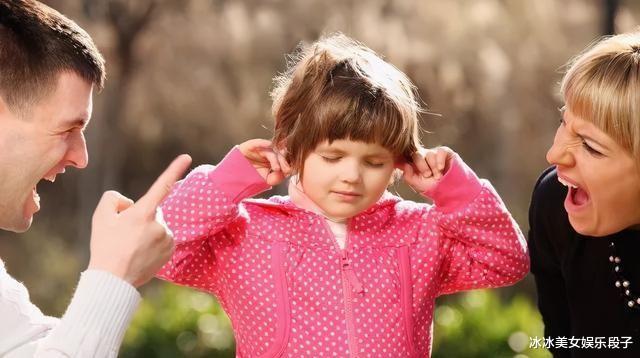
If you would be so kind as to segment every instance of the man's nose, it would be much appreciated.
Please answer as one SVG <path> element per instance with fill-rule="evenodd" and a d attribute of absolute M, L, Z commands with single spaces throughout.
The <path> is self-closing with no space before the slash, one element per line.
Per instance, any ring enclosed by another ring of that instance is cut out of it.
<path fill-rule="evenodd" d="M 86 168 L 88 164 L 88 153 L 85 139 L 83 134 L 82 134 L 75 139 L 70 148 L 67 154 L 67 165 L 70 165 L 80 169 Z"/>

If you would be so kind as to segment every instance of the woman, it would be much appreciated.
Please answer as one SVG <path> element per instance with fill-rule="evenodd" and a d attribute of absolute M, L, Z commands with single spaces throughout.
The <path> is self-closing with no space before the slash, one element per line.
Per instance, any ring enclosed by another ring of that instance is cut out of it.
<path fill-rule="evenodd" d="M 531 203 L 529 244 L 532 270 L 538 290 L 538 303 L 545 325 L 546 346 L 558 357 L 640 357 L 640 32 L 604 38 L 573 61 L 562 81 L 561 90 L 564 100 L 561 121 L 552 146 L 547 153 L 547 161 L 554 166 L 546 170 L 536 184 Z"/>

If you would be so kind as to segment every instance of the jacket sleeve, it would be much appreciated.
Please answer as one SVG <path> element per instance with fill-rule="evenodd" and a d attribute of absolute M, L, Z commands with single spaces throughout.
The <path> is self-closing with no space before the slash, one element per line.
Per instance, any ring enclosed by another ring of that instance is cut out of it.
<path fill-rule="evenodd" d="M 217 285 L 216 258 L 215 251 L 232 246 L 243 238 L 248 218 L 241 201 L 271 188 L 235 146 L 217 166 L 205 165 L 196 168 L 184 179 L 176 184 L 167 198 L 161 205 L 161 213 L 168 227 L 174 233 L 175 249 L 170 261 L 158 272 L 158 277 L 169 281 L 215 293 Z"/>
<path fill-rule="evenodd" d="M 126 282 L 104 271 L 88 270 L 82 274 L 77 288 L 64 316 L 60 319 L 46 316 L 30 301 L 28 293 L 25 287 L 7 274 L 0 262 L 0 333 L 0 356 L 9 358 L 44 357 L 117 357 L 119 348 L 127 328 L 136 310 L 140 297 L 136 289 Z"/>
<path fill-rule="evenodd" d="M 566 294 L 565 282 L 562 274 L 559 256 L 552 243 L 552 235 L 562 235 L 560 230 L 553 230 L 546 218 L 557 211 L 547 207 L 548 201 L 553 199 L 548 197 L 544 200 L 547 195 L 545 186 L 550 184 L 545 182 L 546 171 L 538 181 L 533 192 L 529 212 L 529 219 L 530 227 L 528 239 L 531 261 L 531 271 L 534 277 L 537 289 L 538 305 L 544 324 L 544 337 L 571 337 L 571 327 L 569 313 L 569 306 Z M 570 357 L 570 349 L 559 349 L 551 347 L 551 351 L 555 357 Z"/>
<path fill-rule="evenodd" d="M 512 284 L 522 279 L 529 271 L 529 258 L 527 254 L 526 242 L 519 227 L 494 189 L 488 181 L 479 179 L 471 169 L 456 155 L 449 169 L 436 186 L 424 195 L 433 199 L 435 205 L 428 208 L 425 228 L 428 232 L 422 235 L 436 238 L 440 269 L 440 274 L 438 296 L 464 290 L 504 286 Z"/>

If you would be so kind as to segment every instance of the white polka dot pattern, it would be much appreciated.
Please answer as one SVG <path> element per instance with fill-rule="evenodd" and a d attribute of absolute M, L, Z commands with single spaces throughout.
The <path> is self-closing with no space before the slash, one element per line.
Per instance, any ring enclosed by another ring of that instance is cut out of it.
<path fill-rule="evenodd" d="M 245 198 L 267 188 L 232 152 L 216 167 L 200 167 L 176 186 L 162 207 L 165 220 L 175 234 L 176 248 L 173 257 L 158 275 L 163 279 L 209 292 L 217 296 L 232 321 L 237 345 L 237 355 L 243 357 L 424 357 L 430 355 L 434 302 L 437 296 L 462 290 L 509 285 L 521 279 L 528 272 L 528 258 L 522 233 L 489 183 L 482 180 L 480 193 L 455 211 L 442 211 L 436 206 L 406 201 L 387 193 L 371 208 L 349 220 L 347 238 L 348 268 L 321 216 L 296 207 L 287 197 L 274 196 L 267 200 Z M 355 279 L 362 285 L 363 292 L 356 292 Z M 236 167 L 232 176 L 229 170 L 232 163 Z"/>

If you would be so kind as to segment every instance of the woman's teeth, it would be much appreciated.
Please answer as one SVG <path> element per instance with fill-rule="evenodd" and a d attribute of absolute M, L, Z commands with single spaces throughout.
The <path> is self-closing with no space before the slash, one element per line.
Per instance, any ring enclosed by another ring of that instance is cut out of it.
<path fill-rule="evenodd" d="M 559 182 L 565 186 L 575 189 L 579 188 L 575 185 L 566 181 L 559 177 L 558 178 Z"/>

